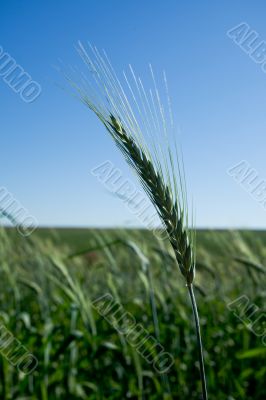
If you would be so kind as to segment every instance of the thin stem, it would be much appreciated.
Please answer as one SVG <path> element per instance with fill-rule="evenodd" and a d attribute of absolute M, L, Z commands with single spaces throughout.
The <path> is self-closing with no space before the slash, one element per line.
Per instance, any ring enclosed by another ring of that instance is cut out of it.
<path fill-rule="evenodd" d="M 195 321 L 196 330 L 197 338 L 198 351 L 199 355 L 200 373 L 201 378 L 202 390 L 202 399 L 204 400 L 208 400 L 207 387 L 206 382 L 205 369 L 204 364 L 203 349 L 201 337 L 200 326 L 199 317 L 198 313 L 196 300 L 195 298 L 192 284 L 187 284 L 188 289 L 192 305 L 193 313 Z"/>

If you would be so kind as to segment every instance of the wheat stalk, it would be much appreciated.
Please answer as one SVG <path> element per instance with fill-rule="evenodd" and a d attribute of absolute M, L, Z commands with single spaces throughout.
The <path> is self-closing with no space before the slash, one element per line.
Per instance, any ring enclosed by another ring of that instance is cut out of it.
<path fill-rule="evenodd" d="M 132 68 L 130 68 L 137 95 L 133 90 L 126 75 L 124 75 L 134 106 L 132 106 L 106 55 L 102 56 L 95 48 L 93 49 L 94 59 L 90 58 L 83 46 L 79 44 L 78 51 L 90 70 L 94 83 L 87 79 L 86 74 L 79 79 L 79 85 L 75 84 L 72 79 L 67 78 L 71 84 L 77 91 L 80 98 L 95 113 L 105 126 L 128 163 L 136 172 L 141 184 L 155 208 L 166 230 L 180 270 L 185 279 L 191 301 L 195 320 L 198 343 L 203 399 L 207 400 L 207 394 L 199 320 L 196 302 L 193 291 L 193 282 L 195 274 L 195 229 L 189 229 L 188 220 L 186 186 L 182 167 L 178 157 L 174 160 L 168 138 L 166 134 L 166 115 L 159 96 L 152 69 L 151 72 L 154 84 L 154 91 L 146 92 L 140 78 L 136 78 Z M 166 149 L 158 145 L 158 139 L 166 143 Z M 156 138 L 151 134 L 158 131 L 164 135 Z M 151 146 L 148 145 L 144 133 L 151 139 Z M 139 117 L 136 116 L 136 110 Z"/>

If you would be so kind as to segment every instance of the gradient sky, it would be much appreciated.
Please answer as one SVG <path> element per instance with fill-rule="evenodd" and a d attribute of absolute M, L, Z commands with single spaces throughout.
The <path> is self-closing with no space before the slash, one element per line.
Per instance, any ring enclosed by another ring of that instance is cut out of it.
<path fill-rule="evenodd" d="M 58 86 L 63 80 L 54 67 L 61 59 L 66 64 L 80 66 L 81 62 L 74 47 L 79 39 L 84 43 L 88 41 L 106 50 L 116 70 L 121 72 L 130 62 L 140 75 L 145 75 L 150 61 L 158 74 L 165 68 L 170 89 L 177 128 L 181 135 L 189 189 L 193 196 L 196 209 L 196 224 L 201 227 L 254 227 L 265 228 L 266 210 L 226 173 L 228 168 L 244 159 L 257 170 L 261 179 L 266 179 L 266 75 L 256 63 L 226 35 L 227 30 L 245 21 L 266 42 L 266 1 L 159 1 L 90 1 L 86 0 L 8 1 L 2 0 L 0 6 L 0 44 L 42 87 L 41 96 L 33 103 L 27 104 L 0 79 L 1 135 L 1 156 L 0 160 L 1 182 L 38 221 L 40 225 L 67 226 L 131 226 L 140 224 L 119 199 L 111 195 L 90 173 L 91 168 L 109 159 L 123 171 L 123 177 L 132 179 L 131 172 L 101 125 L 92 113 Z"/>

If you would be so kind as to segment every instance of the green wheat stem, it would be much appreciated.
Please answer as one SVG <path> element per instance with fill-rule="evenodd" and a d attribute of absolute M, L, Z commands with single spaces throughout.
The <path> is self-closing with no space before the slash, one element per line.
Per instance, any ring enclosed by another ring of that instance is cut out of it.
<path fill-rule="evenodd" d="M 200 324 L 198 311 L 197 304 L 193 289 L 193 285 L 192 284 L 188 284 L 187 286 L 190 297 L 195 322 L 195 326 L 197 338 L 197 342 L 199 358 L 200 371 L 202 390 L 202 394 L 203 400 L 207 400 L 208 399 L 207 388 L 205 370 L 204 362 L 203 349 L 201 334 Z"/>

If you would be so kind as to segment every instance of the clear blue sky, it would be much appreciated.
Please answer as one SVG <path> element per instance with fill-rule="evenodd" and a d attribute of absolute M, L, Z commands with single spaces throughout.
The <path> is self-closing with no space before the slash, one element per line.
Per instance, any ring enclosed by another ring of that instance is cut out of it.
<path fill-rule="evenodd" d="M 195 202 L 198 226 L 219 227 L 265 227 L 266 211 L 225 172 L 228 168 L 244 159 L 257 169 L 262 180 L 266 178 L 266 73 L 226 35 L 227 30 L 244 21 L 260 35 L 261 40 L 266 40 L 266 1 L 157 1 L 90 1 L 86 0 L 8 1 L 2 0 L 0 7 L 0 44 L 42 87 L 42 94 L 34 103 L 26 104 L 0 78 L 1 136 L 1 155 L 0 160 L 1 182 L 38 220 L 40 225 L 109 226 L 138 225 L 138 221 L 125 207 L 120 200 L 110 195 L 90 173 L 92 167 L 108 159 L 121 169 L 125 177 L 130 177 L 131 173 L 103 128 L 92 113 L 57 86 L 63 80 L 53 67 L 59 64 L 59 60 L 71 65 L 80 65 L 80 60 L 74 48 L 78 40 L 88 41 L 107 51 L 117 71 L 123 70 L 130 62 L 141 76 L 146 73 L 148 62 L 152 63 L 156 71 L 166 70 L 172 98 L 176 123 L 181 135 L 189 186 Z"/>

